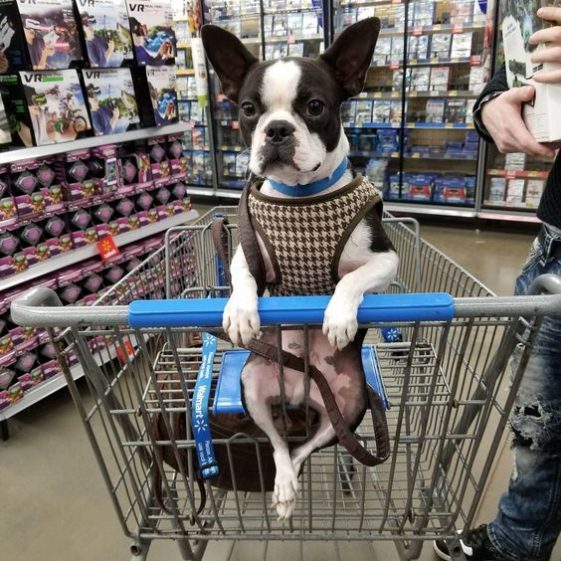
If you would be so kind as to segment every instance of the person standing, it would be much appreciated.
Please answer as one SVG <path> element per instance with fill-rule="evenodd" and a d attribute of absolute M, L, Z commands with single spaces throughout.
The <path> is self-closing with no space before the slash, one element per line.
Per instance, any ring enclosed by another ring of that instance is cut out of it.
<path fill-rule="evenodd" d="M 461 534 L 460 545 L 468 561 L 545 561 L 549 559 L 561 529 L 561 316 L 546 316 L 537 337 L 513 407 L 510 421 L 513 437 L 512 443 L 515 461 L 507 492 L 501 497 L 495 520 Z M 508 89 L 506 70 L 503 66 L 488 84 L 474 106 L 474 121 L 481 136 L 496 145 L 501 153 L 522 152 L 532 156 L 555 158 L 537 212 L 543 226 L 532 246 L 527 260 L 516 282 L 515 295 L 527 294 L 531 283 L 542 274 L 561 274 L 561 158 L 555 151 L 558 146 L 537 143 L 526 127 L 522 118 L 522 106 L 534 98 L 534 88 L 530 86 Z M 534 33 L 529 40 L 531 44 L 548 43 L 549 49 L 534 51 L 533 63 L 561 62 L 561 8 L 548 7 L 539 9 L 536 16 L 557 24 Z M 534 76 L 537 83 L 561 83 L 561 70 L 542 71 Z M 435 540 L 434 550 L 441 559 L 450 560 L 451 554 L 445 540 Z M 517 350 L 513 358 L 516 364 L 519 355 Z"/>

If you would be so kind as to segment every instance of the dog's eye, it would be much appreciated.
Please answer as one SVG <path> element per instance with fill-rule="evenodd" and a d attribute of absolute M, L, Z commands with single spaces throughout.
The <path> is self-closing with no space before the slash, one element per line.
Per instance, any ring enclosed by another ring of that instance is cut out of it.
<path fill-rule="evenodd" d="M 256 109 L 253 103 L 249 102 L 243 102 L 241 106 L 244 116 L 249 117 L 251 117 L 255 115 L 256 111 Z"/>
<path fill-rule="evenodd" d="M 320 116 L 324 109 L 324 103 L 319 100 L 315 99 L 310 101 L 309 101 L 307 105 L 307 110 L 310 115 L 315 116 Z"/>

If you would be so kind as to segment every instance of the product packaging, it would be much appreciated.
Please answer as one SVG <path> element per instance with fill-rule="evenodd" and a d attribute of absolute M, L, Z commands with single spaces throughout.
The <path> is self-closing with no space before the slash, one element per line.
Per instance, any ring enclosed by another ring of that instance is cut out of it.
<path fill-rule="evenodd" d="M 169 0 L 127 0 L 127 6 L 129 21 L 137 64 L 155 66 L 173 64 L 176 54 L 176 42 L 171 5 Z"/>
<path fill-rule="evenodd" d="M 532 78 L 537 71 L 549 72 L 561 70 L 561 63 L 550 62 L 542 64 L 534 64 L 531 59 L 534 53 L 543 49 L 554 48 L 545 44 L 535 45 L 530 44 L 528 40 L 535 32 L 553 25 L 538 17 L 536 12 L 542 6 L 561 6 L 561 0 L 553 0 L 546 2 L 539 0 L 531 0 L 527 2 L 512 2 L 505 0 L 500 1 L 500 12 L 503 16 L 502 29 L 506 68 L 509 87 L 520 87 L 526 85 L 532 85 L 535 89 L 535 96 L 531 103 L 524 104 L 523 115 L 526 126 L 538 142 L 557 142 L 561 140 L 561 121 L 558 117 L 561 110 L 561 83 L 551 84 L 538 83 Z"/>
<path fill-rule="evenodd" d="M 73 5 L 71 0 L 17 0 L 23 28 L 28 59 L 32 68 L 36 70 L 68 69 L 82 60 L 82 55 L 77 24 Z"/>
<path fill-rule="evenodd" d="M 90 68 L 101 68 L 118 67 L 134 60 L 131 35 L 129 28 L 129 23 L 125 0 L 76 0 L 80 23 L 87 56 Z"/>
<path fill-rule="evenodd" d="M 163 126 L 178 122 L 176 83 L 176 71 L 174 66 L 146 66 L 146 74 L 150 98 L 152 104 L 154 119 L 156 126 Z"/>
<path fill-rule="evenodd" d="M 94 132 L 97 136 L 104 135 L 117 134 L 138 128 L 140 124 L 140 120 L 135 91 L 131 75 L 130 68 L 115 68 L 111 69 L 83 70 L 82 75 L 84 80 L 87 100 Z"/>
<path fill-rule="evenodd" d="M 21 82 L 19 75 L 15 74 L 0 75 L 0 94 L 6 114 L 7 123 L 11 140 L 11 146 L 16 147 L 31 147 L 34 143 L 34 136 L 24 88 Z"/>
<path fill-rule="evenodd" d="M 75 69 L 44 72 L 20 72 L 21 80 L 24 86 L 36 143 L 39 146 L 74 140 L 86 136 L 91 129 L 91 125 L 79 79 Z"/>

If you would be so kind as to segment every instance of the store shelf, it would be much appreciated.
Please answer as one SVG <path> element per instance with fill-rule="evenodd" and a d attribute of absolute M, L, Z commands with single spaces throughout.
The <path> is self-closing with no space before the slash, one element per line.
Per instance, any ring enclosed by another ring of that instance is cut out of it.
<path fill-rule="evenodd" d="M 549 171 L 532 171 L 528 170 L 514 171 L 495 169 L 490 169 L 487 171 L 487 175 L 495 177 L 519 178 L 542 179 L 546 180 L 549 175 Z"/>
<path fill-rule="evenodd" d="M 215 196 L 214 191 L 212 187 L 205 187 L 187 186 L 187 194 L 190 196 L 198 196 L 211 197 Z"/>
<path fill-rule="evenodd" d="M 471 57 L 462 57 L 442 59 L 436 58 L 425 60 L 410 59 L 406 66 L 408 67 L 433 66 L 441 66 L 461 64 L 469 64 L 473 66 L 480 66 L 481 62 L 480 57 L 469 56 Z M 404 66 L 403 61 L 401 59 L 392 61 L 388 64 L 384 65 L 374 65 L 369 68 L 388 68 L 395 70 Z"/>
<path fill-rule="evenodd" d="M 195 73 L 194 69 L 178 69 L 176 73 L 177 76 L 193 76 L 196 74 Z"/>
<path fill-rule="evenodd" d="M 417 203 L 393 201 L 386 201 L 384 204 L 384 209 L 392 212 L 438 216 L 454 217 L 475 218 L 477 215 L 475 208 L 471 208 L 455 207 L 447 205 L 415 204 Z"/>
<path fill-rule="evenodd" d="M 440 156 L 418 153 L 404 154 L 404 159 L 409 159 L 414 160 L 418 159 L 425 160 L 448 160 L 473 161 L 477 160 L 477 156 L 469 157 L 464 155 L 458 156 L 438 155 Z M 396 159 L 400 158 L 400 152 L 394 152 L 385 154 L 367 151 L 351 151 L 349 154 L 350 157 L 362 157 L 377 158 Z"/>
<path fill-rule="evenodd" d="M 541 222 L 534 213 L 535 213 L 535 209 L 522 209 L 518 212 L 513 212 L 513 210 L 484 210 L 477 212 L 477 218 L 481 219 L 494 220 L 519 222 L 528 223 L 540 224 Z"/>
<path fill-rule="evenodd" d="M 465 99 L 477 98 L 480 94 L 476 92 L 465 91 L 461 90 L 451 90 L 447 91 L 417 91 L 407 92 L 406 97 L 409 98 L 456 98 Z M 357 96 L 356 99 L 367 100 L 401 99 L 401 92 L 363 92 Z"/>
<path fill-rule="evenodd" d="M 409 28 L 407 32 L 408 35 L 430 35 L 444 33 L 449 33 L 453 34 L 469 32 L 473 32 L 485 29 L 485 23 L 473 23 L 468 25 L 438 24 L 423 26 L 414 26 Z M 403 29 L 387 29 L 381 31 L 379 37 L 390 37 L 403 35 L 404 31 Z"/>
<path fill-rule="evenodd" d="M 44 146 L 19 149 L 4 152 L 0 152 L 0 164 L 8 164 L 30 159 L 42 158 L 74 150 L 91 148 L 108 144 L 118 144 L 143 139 L 184 132 L 188 130 L 187 125 L 183 122 L 163 127 L 154 127 L 141 129 L 113 135 L 90 137 L 72 141 Z"/>
<path fill-rule="evenodd" d="M 35 279 L 44 275 L 74 264 L 89 258 L 100 255 L 96 245 L 92 244 L 49 259 L 39 264 L 33 266 L 27 270 L 0 280 L 0 290 L 5 290 Z M 120 234 L 114 237 L 114 241 L 118 247 L 125 245 L 164 231 L 174 226 L 177 226 L 196 219 L 198 216 L 198 211 L 192 210 L 188 212 L 179 214 L 158 222 L 145 226 L 133 231 Z"/>
<path fill-rule="evenodd" d="M 405 129 L 422 129 L 467 130 L 472 130 L 475 128 L 473 124 L 457 123 L 405 123 Z M 358 125 L 355 123 L 343 123 L 344 128 L 359 129 L 400 129 L 402 125 L 398 122 L 393 123 L 365 123 Z"/>
<path fill-rule="evenodd" d="M 0 412 L 0 421 L 4 421 L 66 386 L 66 379 L 62 373 L 40 383 L 36 387 L 25 392 L 22 398 L 5 409 Z M 71 373 L 74 380 L 81 378 L 84 374 L 83 368 L 79 365 L 74 365 L 71 369 Z"/>
<path fill-rule="evenodd" d="M 323 41 L 324 37 L 322 34 L 307 36 L 309 35 L 288 35 L 280 37 L 268 37 L 266 40 L 267 43 L 295 43 L 302 42 Z M 261 44 L 261 38 L 249 38 L 247 39 L 242 39 L 243 43 L 248 45 L 255 44 Z"/>

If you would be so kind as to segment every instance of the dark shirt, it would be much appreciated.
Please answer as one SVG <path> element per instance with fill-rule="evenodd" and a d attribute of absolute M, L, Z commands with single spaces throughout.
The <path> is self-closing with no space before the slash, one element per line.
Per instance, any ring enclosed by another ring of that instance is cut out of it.
<path fill-rule="evenodd" d="M 537 211 L 537 217 L 543 222 L 551 225 L 557 228 L 561 229 L 561 165 L 560 152 L 557 156 L 550 171 Z M 489 82 L 484 89 L 474 106 L 474 114 L 476 117 L 481 108 L 480 105 L 482 99 L 492 93 L 505 91 L 509 89 L 506 74 L 506 67 L 503 65 Z M 479 119 L 475 117 L 474 122 L 480 135 L 489 142 L 493 142 Z"/>
<path fill-rule="evenodd" d="M 42 55 L 45 48 L 45 44 L 42 38 L 38 36 L 36 36 L 31 44 L 27 43 L 28 50 L 32 65 L 35 69 L 38 66 Z M 46 66 L 48 67 L 48 63 Z"/>
<path fill-rule="evenodd" d="M 95 132 L 99 134 L 111 134 L 113 128 L 111 124 L 111 113 L 107 107 L 100 106 L 98 110 L 92 113 L 92 122 Z"/>
<path fill-rule="evenodd" d="M 87 41 L 86 46 L 87 44 L 88 53 L 91 66 L 102 67 L 107 66 L 106 53 L 108 46 L 106 41 L 100 36 L 96 35 L 91 41 Z"/>

